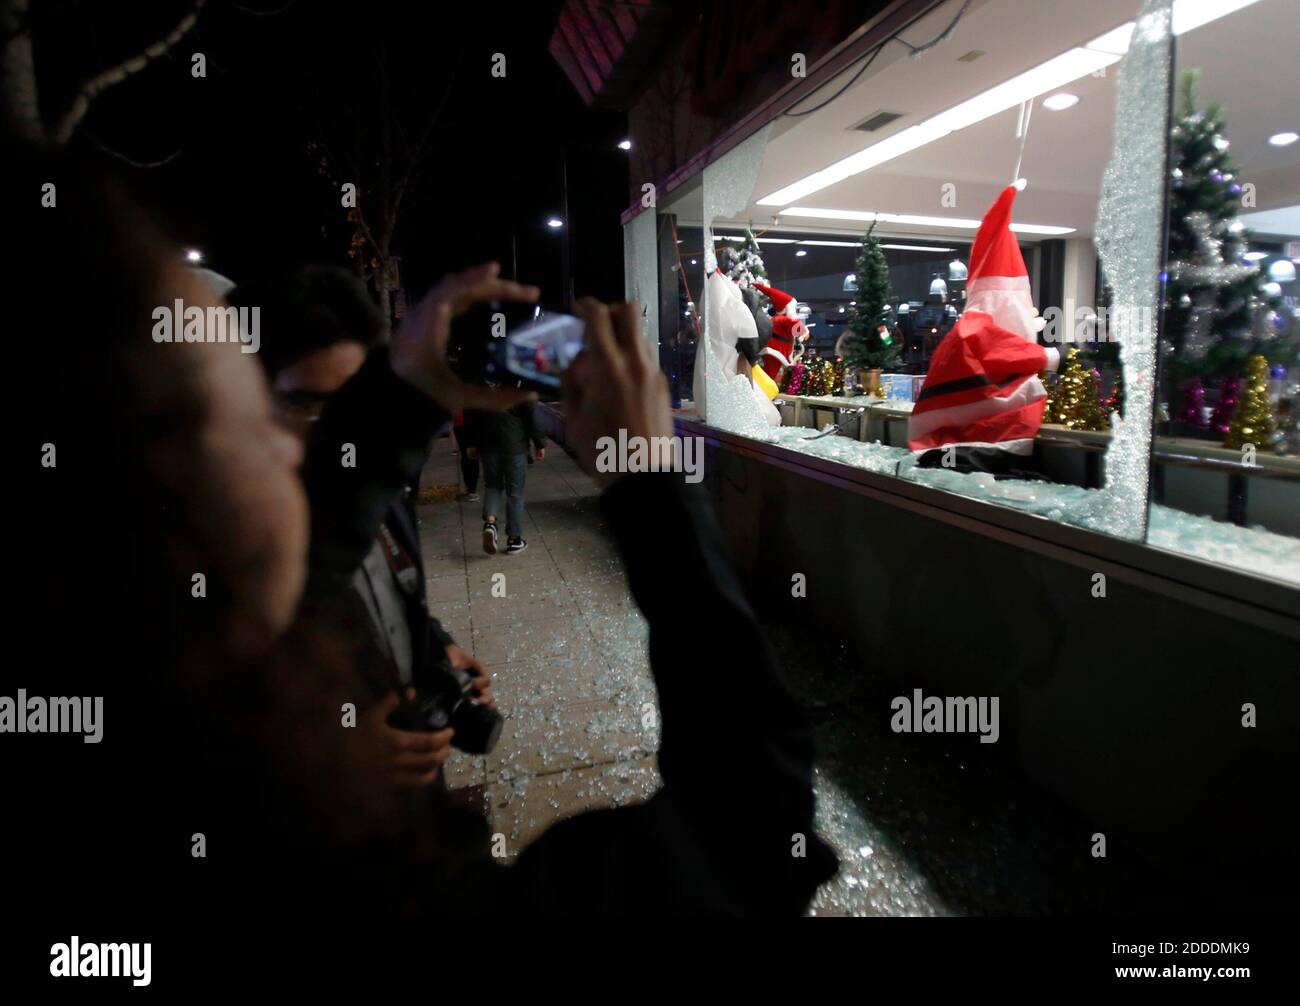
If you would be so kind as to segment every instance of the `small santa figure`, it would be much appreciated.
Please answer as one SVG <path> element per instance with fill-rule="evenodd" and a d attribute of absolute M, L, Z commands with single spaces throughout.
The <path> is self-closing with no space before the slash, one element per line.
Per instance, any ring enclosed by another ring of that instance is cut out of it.
<path fill-rule="evenodd" d="M 920 465 L 985 470 L 1009 469 L 1008 457 L 1031 454 L 1042 420 L 1047 392 L 1037 374 L 1059 368 L 1059 350 L 1036 343 L 1044 324 L 1032 302 L 1027 271 L 1017 242 L 1009 227 L 1017 185 L 1009 185 L 984 216 L 971 249 L 966 311 L 934 351 L 925 382 L 909 419 L 908 446 L 921 453 Z M 954 463 L 953 452 L 938 448 L 959 447 Z"/>
<path fill-rule="evenodd" d="M 792 365 L 797 356 L 795 349 L 808 339 L 810 334 L 806 325 L 798 316 L 798 304 L 792 296 L 784 292 L 759 283 L 754 283 L 755 287 L 764 293 L 773 303 L 775 315 L 772 320 L 772 335 L 761 352 L 763 371 L 774 381 L 778 382 L 783 368 Z"/>

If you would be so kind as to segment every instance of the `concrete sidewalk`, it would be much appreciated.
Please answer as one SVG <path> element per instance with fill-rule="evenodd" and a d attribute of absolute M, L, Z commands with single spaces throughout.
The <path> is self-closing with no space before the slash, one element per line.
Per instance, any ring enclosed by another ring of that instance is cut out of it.
<path fill-rule="evenodd" d="M 420 504 L 421 541 L 425 557 L 430 608 L 462 646 L 484 662 L 492 674 L 497 705 L 508 718 L 496 751 L 484 758 L 455 753 L 445 768 L 452 788 L 482 787 L 488 804 L 493 832 L 505 834 L 510 857 L 555 821 L 582 811 L 644 800 L 660 786 L 654 755 L 658 746 L 658 711 L 646 653 L 647 626 L 631 599 L 616 549 L 604 530 L 595 485 L 558 446 L 550 443 L 545 460 L 529 467 L 523 533 L 529 549 L 515 556 L 484 554 L 481 543 L 481 501 Z M 424 489 L 459 485 L 459 461 L 450 438 L 439 439 L 421 480 Z"/>

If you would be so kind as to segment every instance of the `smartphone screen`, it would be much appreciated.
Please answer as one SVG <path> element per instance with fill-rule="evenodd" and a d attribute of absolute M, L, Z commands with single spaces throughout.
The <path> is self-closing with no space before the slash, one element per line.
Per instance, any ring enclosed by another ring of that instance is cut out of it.
<path fill-rule="evenodd" d="M 498 343 L 494 369 L 516 378 L 559 389 L 561 375 L 583 348 L 583 321 L 573 316 L 561 313 L 539 315 L 512 330 Z"/>

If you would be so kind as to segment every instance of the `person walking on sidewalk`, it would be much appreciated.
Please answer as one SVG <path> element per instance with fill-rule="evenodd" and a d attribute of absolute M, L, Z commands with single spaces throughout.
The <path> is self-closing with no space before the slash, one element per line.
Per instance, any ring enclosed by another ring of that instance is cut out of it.
<path fill-rule="evenodd" d="M 469 438 L 470 434 L 465 424 L 465 410 L 458 410 L 453 417 L 452 431 L 455 445 L 459 456 L 460 469 L 465 485 L 465 491 L 461 498 L 465 502 L 479 502 L 478 487 L 480 464 Z"/>
<path fill-rule="evenodd" d="M 482 541 L 484 551 L 490 555 L 498 552 L 498 518 L 505 510 L 507 539 L 504 552 L 508 555 L 518 554 L 527 548 L 527 541 L 522 537 L 523 499 L 530 445 L 537 462 L 545 459 L 544 441 L 536 429 L 534 403 L 528 400 L 505 412 L 484 412 L 469 410 L 465 411 L 465 425 L 471 447 L 467 448 L 468 456 L 481 462 L 484 480 Z"/>

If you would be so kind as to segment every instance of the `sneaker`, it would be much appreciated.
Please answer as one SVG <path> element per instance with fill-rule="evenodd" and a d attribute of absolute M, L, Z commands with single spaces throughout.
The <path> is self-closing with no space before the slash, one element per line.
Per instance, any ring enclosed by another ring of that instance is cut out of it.
<path fill-rule="evenodd" d="M 476 492 L 471 491 L 464 493 L 461 497 L 462 502 L 477 502 L 480 498 Z"/>
<path fill-rule="evenodd" d="M 517 554 L 525 550 L 528 546 L 526 541 L 521 537 L 510 537 L 508 541 L 506 552 L 507 555 Z"/>
<path fill-rule="evenodd" d="M 484 522 L 482 536 L 483 549 L 487 554 L 492 555 L 497 554 L 497 530 L 494 522 Z"/>

